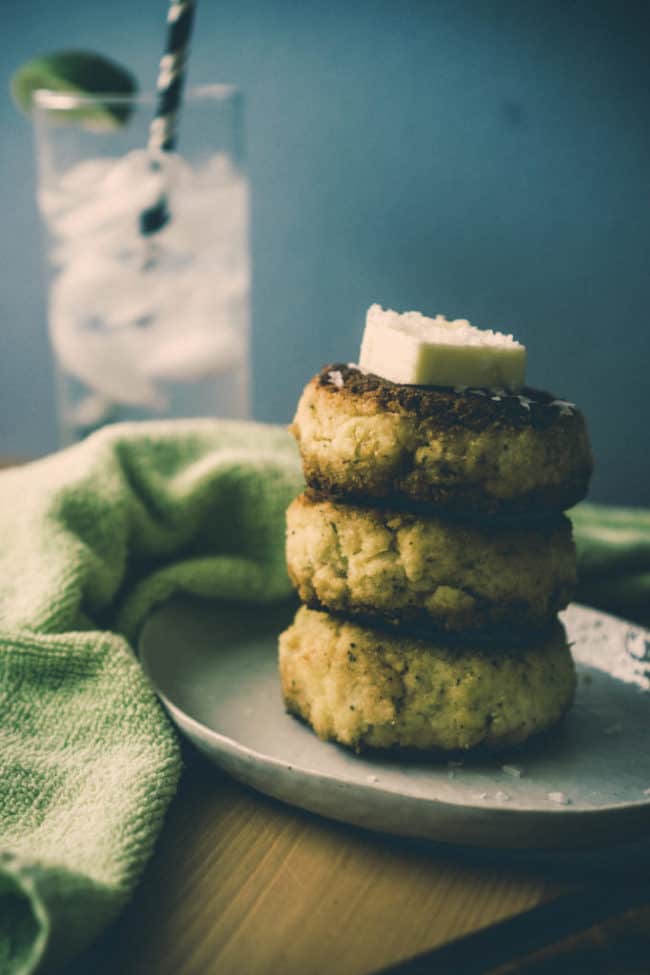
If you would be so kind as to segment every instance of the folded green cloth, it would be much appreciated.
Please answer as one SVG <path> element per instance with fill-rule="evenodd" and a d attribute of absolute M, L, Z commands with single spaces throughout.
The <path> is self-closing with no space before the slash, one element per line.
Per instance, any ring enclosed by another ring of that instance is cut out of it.
<path fill-rule="evenodd" d="M 254 424 L 194 420 L 113 426 L 100 431 L 81 444 L 30 465 L 0 474 L 0 975 L 26 975 L 42 964 L 54 966 L 83 949 L 118 912 L 127 900 L 149 856 L 177 781 L 180 764 L 176 737 L 131 652 L 141 623 L 152 607 L 181 592 L 216 598 L 270 601 L 290 594 L 284 559 L 284 510 L 303 483 L 296 447 L 284 429 Z M 624 595 L 631 605 L 650 606 L 650 513 L 582 504 L 572 512 L 584 586 Z"/>
<path fill-rule="evenodd" d="M 130 650 L 140 624 L 152 607 L 180 591 L 211 597 L 265 601 L 286 597 L 291 590 L 284 563 L 284 511 L 303 481 L 295 447 L 285 429 L 253 424 L 195 420 L 123 425 L 104 429 L 73 448 L 0 475 L 0 974 L 32 973 L 42 960 L 47 968 L 82 950 L 121 909 L 145 865 L 177 782 L 180 766 L 177 739 Z"/>
<path fill-rule="evenodd" d="M 612 507 L 584 502 L 569 513 L 572 521 L 578 556 L 579 583 L 577 597 L 581 601 L 650 624 L 650 511 L 639 508 Z"/>

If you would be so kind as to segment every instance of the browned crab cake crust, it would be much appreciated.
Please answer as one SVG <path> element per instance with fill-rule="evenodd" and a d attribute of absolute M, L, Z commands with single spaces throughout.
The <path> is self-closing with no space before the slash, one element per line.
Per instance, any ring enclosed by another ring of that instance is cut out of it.
<path fill-rule="evenodd" d="M 575 669 L 560 622 L 544 644 L 495 653 L 479 649 L 458 650 L 402 636 L 393 636 L 302 607 L 291 626 L 280 637 L 279 655 L 282 691 L 287 710 L 308 722 L 321 739 L 330 739 L 351 747 L 404 748 L 455 750 L 484 746 L 492 748 L 516 744 L 555 725 L 569 708 L 575 691 Z"/>
<path fill-rule="evenodd" d="M 311 607 L 399 624 L 407 622 L 454 633 L 493 636 L 496 626 L 516 640 L 525 631 L 549 626 L 557 612 L 567 606 L 576 584 L 576 563 L 570 523 L 562 514 L 528 526 L 499 526 L 472 524 L 380 508 L 366 508 L 317 498 L 308 492 L 294 499 L 287 512 L 287 561 L 289 574 L 301 600 Z"/>
<path fill-rule="evenodd" d="M 481 390 L 464 390 L 395 384 L 351 366 L 337 364 L 326 367 L 308 383 L 301 397 L 291 429 L 299 444 L 307 485 L 330 495 L 353 499 L 401 498 L 407 501 L 432 504 L 456 511 L 523 513 L 542 510 L 565 510 L 585 496 L 592 469 L 592 457 L 585 422 L 577 408 L 544 392 L 526 388 L 519 394 Z"/>

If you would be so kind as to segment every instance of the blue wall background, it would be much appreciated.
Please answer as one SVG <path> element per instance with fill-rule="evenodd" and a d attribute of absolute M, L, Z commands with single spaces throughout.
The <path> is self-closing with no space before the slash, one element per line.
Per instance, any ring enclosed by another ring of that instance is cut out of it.
<path fill-rule="evenodd" d="M 247 94 L 248 157 L 252 183 L 253 319 L 256 417 L 287 422 L 303 382 L 327 360 L 356 358 L 366 307 L 371 303 L 469 318 L 479 325 L 512 331 L 529 347 L 529 380 L 579 403 L 587 415 L 598 460 L 592 498 L 625 503 L 650 503 L 650 399 L 648 395 L 650 276 L 650 68 L 646 3 L 587 0 L 427 0 L 331 0 L 327 3 L 292 0 L 201 0 L 189 81 L 235 81 Z M 131 66 L 146 88 L 153 82 L 164 37 L 165 0 L 95 2 L 4 0 L 0 41 L 0 453 L 38 454 L 56 447 L 30 126 L 14 109 L 6 92 L 13 69 L 37 53 L 68 46 L 96 48 Z"/>

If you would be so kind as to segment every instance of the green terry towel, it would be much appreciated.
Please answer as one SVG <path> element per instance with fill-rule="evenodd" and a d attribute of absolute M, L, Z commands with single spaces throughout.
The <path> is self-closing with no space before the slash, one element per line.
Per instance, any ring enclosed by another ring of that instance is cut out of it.
<path fill-rule="evenodd" d="M 284 559 L 284 510 L 303 483 L 296 447 L 284 429 L 254 424 L 193 420 L 109 426 L 76 446 L 35 463 L 0 474 L 0 975 L 24 975 L 77 954 L 112 920 L 129 897 L 150 853 L 178 779 L 180 761 L 176 737 L 131 652 L 142 621 L 153 607 L 179 592 L 218 598 L 270 601 L 290 594 Z M 650 514 L 583 504 L 572 512 L 584 584 L 627 595 L 629 604 L 650 605 Z"/>
<path fill-rule="evenodd" d="M 577 600 L 650 624 L 650 511 L 639 508 L 612 507 L 584 502 L 570 512 L 577 549 L 579 582 Z"/>
<path fill-rule="evenodd" d="M 150 853 L 180 773 L 177 739 L 130 650 L 146 613 L 176 592 L 265 602 L 288 596 L 291 590 L 284 563 L 284 510 L 303 482 L 295 446 L 285 429 L 254 424 L 196 420 L 107 427 L 80 444 L 38 462 L 0 473 L 0 975 L 17 975 L 56 965 L 84 948 L 118 912 L 130 894 Z"/>

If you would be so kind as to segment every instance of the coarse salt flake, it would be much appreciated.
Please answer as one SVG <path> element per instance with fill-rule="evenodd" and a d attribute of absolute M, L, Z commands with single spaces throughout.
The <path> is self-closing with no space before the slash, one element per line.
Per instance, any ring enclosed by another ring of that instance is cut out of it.
<path fill-rule="evenodd" d="M 551 406 L 555 407 L 559 409 L 560 415 L 568 416 L 572 415 L 576 409 L 576 405 L 573 403 L 568 401 L 556 399 L 551 402 Z"/>
<path fill-rule="evenodd" d="M 399 313 L 391 309 L 384 309 L 378 304 L 374 304 L 367 311 L 367 322 L 372 325 L 379 324 L 395 327 L 408 334 L 417 335 L 425 334 L 429 340 L 442 342 L 447 345 L 517 348 L 522 348 L 511 334 L 506 334 L 488 329 L 479 329 L 465 319 L 448 320 L 444 315 L 429 317 L 415 311 Z"/>
<path fill-rule="evenodd" d="M 547 799 L 552 802 L 563 805 L 570 805 L 570 800 L 565 793 L 560 791 L 547 793 Z"/>

